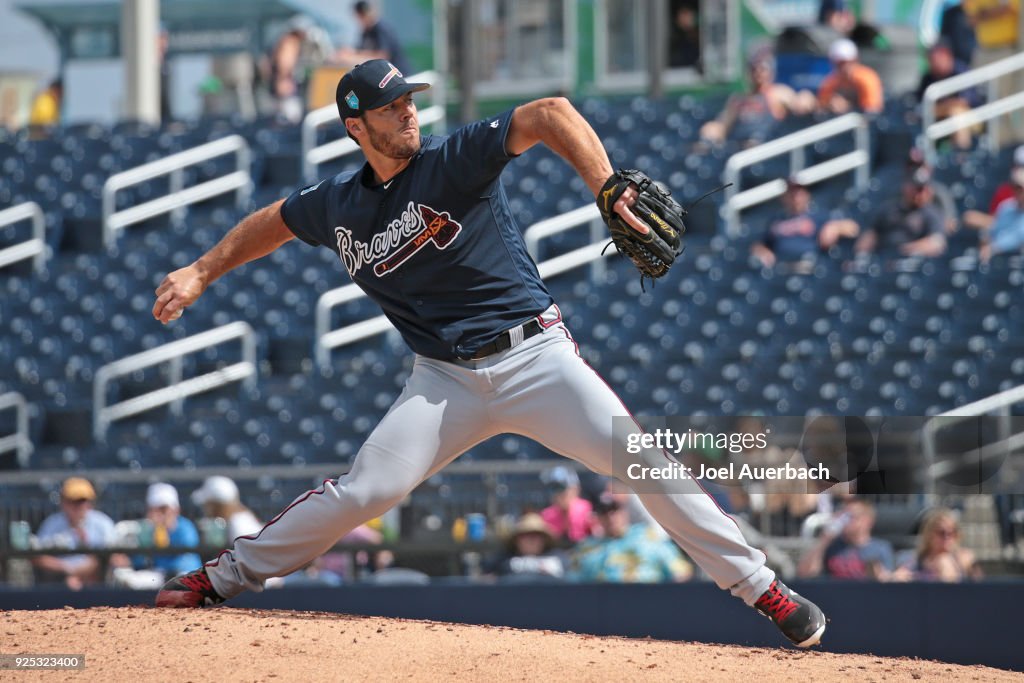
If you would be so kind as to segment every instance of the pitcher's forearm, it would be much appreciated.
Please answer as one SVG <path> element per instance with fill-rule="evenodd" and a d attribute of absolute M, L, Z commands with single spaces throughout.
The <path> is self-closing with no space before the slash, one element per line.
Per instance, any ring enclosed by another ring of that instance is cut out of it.
<path fill-rule="evenodd" d="M 215 246 L 197 260 L 194 265 L 202 274 L 207 285 L 233 269 L 269 254 L 294 237 L 282 219 L 280 209 L 284 200 L 280 200 L 249 215 L 237 225 Z"/>

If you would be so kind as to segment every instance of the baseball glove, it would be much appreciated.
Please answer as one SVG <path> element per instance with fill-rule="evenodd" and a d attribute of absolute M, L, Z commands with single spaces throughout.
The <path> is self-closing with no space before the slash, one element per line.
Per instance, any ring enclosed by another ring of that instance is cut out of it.
<path fill-rule="evenodd" d="M 606 181 L 597 197 L 597 205 L 603 219 L 609 228 L 612 240 L 618 251 L 630 259 L 641 274 L 641 283 L 646 277 L 655 280 L 664 276 L 682 251 L 682 236 L 686 230 L 683 219 L 687 212 L 671 196 L 641 171 L 633 169 L 626 170 L 620 169 Z M 638 196 L 632 210 L 635 215 L 650 228 L 647 234 L 641 234 L 618 215 L 613 206 L 630 184 L 636 185 Z"/>

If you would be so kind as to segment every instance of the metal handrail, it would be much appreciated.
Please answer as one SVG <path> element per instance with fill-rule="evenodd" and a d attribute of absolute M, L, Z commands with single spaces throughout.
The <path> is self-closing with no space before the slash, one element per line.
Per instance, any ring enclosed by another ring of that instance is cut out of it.
<path fill-rule="evenodd" d="M 936 159 L 936 141 L 957 131 L 987 121 L 992 121 L 987 138 L 988 149 L 993 153 L 998 152 L 999 139 L 998 130 L 998 118 L 1005 114 L 1024 108 L 1024 93 L 1017 93 L 997 99 L 996 89 L 997 79 L 1017 71 L 1024 70 L 1024 53 L 1019 53 L 992 63 L 934 83 L 925 90 L 922 99 L 922 144 L 927 161 L 933 165 Z M 987 84 L 987 104 L 948 118 L 936 123 L 936 104 L 942 98 L 980 84 Z"/>
<path fill-rule="evenodd" d="M 922 429 L 922 449 L 927 474 L 926 493 L 935 494 L 936 472 L 938 468 L 936 461 L 935 434 L 940 430 L 972 418 L 991 413 L 997 413 L 1000 418 L 999 433 L 1001 442 L 1010 439 L 1011 416 L 1009 407 L 1024 400 L 1024 384 L 937 415 L 926 422 Z"/>
<path fill-rule="evenodd" d="M 180 223 L 184 218 L 183 207 L 232 191 L 236 192 L 236 205 L 241 210 L 246 210 L 252 193 L 251 154 L 247 141 L 239 135 L 231 135 L 113 175 L 104 184 L 102 191 L 102 220 L 104 245 L 111 245 L 118 232 L 128 226 L 159 215 L 171 213 L 173 222 Z M 170 175 L 170 193 L 126 209 L 116 211 L 116 192 L 131 186 L 164 175 Z M 184 189 L 184 168 L 231 153 L 236 155 L 236 171 Z"/>
<path fill-rule="evenodd" d="M 21 469 L 27 469 L 30 457 L 33 451 L 33 445 L 29 437 L 28 422 L 28 405 L 24 396 L 16 392 L 10 392 L 0 395 L 0 411 L 14 409 L 16 413 L 16 425 L 14 433 L 0 438 L 0 453 L 4 453 L 12 450 L 17 451 L 18 462 Z"/>
<path fill-rule="evenodd" d="M 111 422 L 169 404 L 174 415 L 181 415 L 184 398 L 216 388 L 235 381 L 243 381 L 247 389 L 253 389 L 257 376 L 255 334 L 251 326 L 244 322 L 235 322 L 114 361 L 99 368 L 95 376 L 93 386 L 93 432 L 96 439 L 103 439 Z M 120 402 L 106 404 L 107 387 L 113 379 L 166 362 L 171 363 L 170 369 L 171 381 L 169 385 Z M 240 338 L 242 345 L 242 360 L 228 366 L 193 378 L 183 379 L 183 357 L 191 353 L 229 341 Z"/>
<path fill-rule="evenodd" d="M 326 124 L 339 122 L 337 104 L 329 104 L 308 113 L 303 120 L 301 130 L 301 172 L 305 183 L 313 183 L 317 178 L 319 165 L 327 161 L 335 159 L 357 151 L 360 147 L 352 139 L 347 137 L 316 146 L 316 130 Z M 418 112 L 418 119 L 421 126 L 435 124 L 435 129 L 444 129 L 446 122 L 444 79 L 443 75 L 435 71 L 426 71 L 407 78 L 411 82 L 425 82 L 431 84 L 432 106 Z"/>
<path fill-rule="evenodd" d="M 589 263 L 593 264 L 592 275 L 596 277 L 603 276 L 603 259 L 615 253 L 611 251 L 605 252 L 606 233 L 602 223 L 594 220 L 600 217 L 596 206 L 588 205 L 536 223 L 523 232 L 530 256 L 536 259 L 540 240 L 580 225 L 591 224 L 592 243 L 538 264 L 538 272 L 542 278 L 554 276 Z M 326 292 L 318 299 L 315 316 L 315 360 L 317 367 L 324 368 L 330 365 L 330 354 L 333 349 L 371 337 L 394 328 L 386 316 L 380 315 L 330 331 L 330 313 L 333 308 L 366 295 L 356 284 L 350 284 Z"/>
<path fill-rule="evenodd" d="M 25 202 L 4 210 L 0 212 L 0 228 L 26 219 L 33 219 L 33 238 L 0 250 L 0 269 L 25 259 L 33 258 L 33 267 L 36 272 L 40 272 L 43 268 L 49 251 L 45 242 L 45 217 L 40 206 L 34 202 Z"/>
<path fill-rule="evenodd" d="M 733 154 L 726 162 L 722 177 L 725 184 L 731 184 L 726 190 L 726 197 L 723 209 L 726 231 L 729 236 L 736 236 L 740 226 L 739 211 L 780 196 L 785 190 L 785 180 L 776 179 L 743 191 L 739 190 L 740 170 L 754 164 L 786 153 L 790 153 L 790 167 L 788 175 L 795 176 L 801 183 L 812 184 L 851 170 L 855 171 L 855 183 L 859 190 L 867 189 L 869 180 L 870 146 L 867 119 L 860 113 L 850 113 Z M 806 168 L 805 148 L 819 141 L 852 131 L 857 149 Z"/>

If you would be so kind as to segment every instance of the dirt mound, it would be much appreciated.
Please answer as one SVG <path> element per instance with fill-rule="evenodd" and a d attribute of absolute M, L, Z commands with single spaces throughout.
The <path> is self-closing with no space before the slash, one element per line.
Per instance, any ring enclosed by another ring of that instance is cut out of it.
<path fill-rule="evenodd" d="M 58 674 L 63 679 L 79 681 L 140 681 L 335 680 L 395 680 L 544 681 L 555 680 L 734 681 L 756 678 L 758 682 L 855 678 L 859 680 L 957 680 L 1021 681 L 1021 675 L 985 667 L 968 667 L 928 661 L 800 651 L 630 639 L 322 613 L 227 608 L 187 611 L 134 607 L 0 612 L 0 653 L 85 654 L 85 670 Z M 0 680 L 24 680 L 46 675 L 0 670 Z"/>

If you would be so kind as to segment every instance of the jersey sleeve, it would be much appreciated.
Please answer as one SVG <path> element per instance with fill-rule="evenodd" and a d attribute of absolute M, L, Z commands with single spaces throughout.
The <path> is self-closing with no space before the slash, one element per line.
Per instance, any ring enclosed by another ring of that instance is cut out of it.
<path fill-rule="evenodd" d="M 328 218 L 328 206 L 331 184 L 328 180 L 322 180 L 318 184 L 306 187 L 291 194 L 281 206 L 281 216 L 286 225 L 299 239 L 313 246 L 329 243 L 327 222 Z"/>
<path fill-rule="evenodd" d="M 443 148 L 443 159 L 446 175 L 457 188 L 464 191 L 471 191 L 485 187 L 495 180 L 513 156 L 506 151 L 505 147 L 514 109 L 497 116 L 477 121 L 455 131 L 445 142 Z"/>

